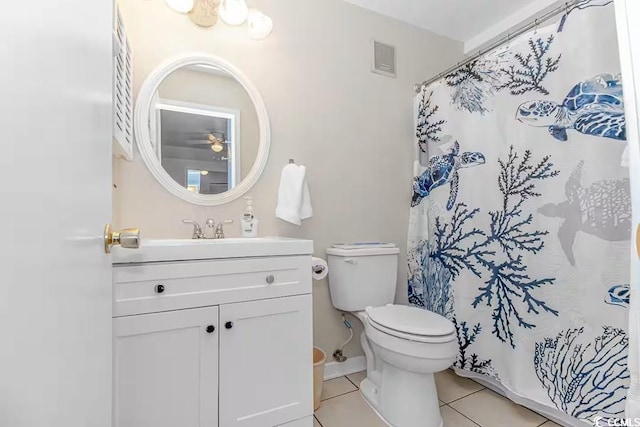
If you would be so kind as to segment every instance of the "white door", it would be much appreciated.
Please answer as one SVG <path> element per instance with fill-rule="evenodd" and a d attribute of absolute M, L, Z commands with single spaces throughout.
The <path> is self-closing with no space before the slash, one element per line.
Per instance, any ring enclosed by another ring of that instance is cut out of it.
<path fill-rule="evenodd" d="M 218 423 L 218 306 L 198 309 L 182 310 L 160 313 L 113 318 L 114 334 L 114 427 L 216 427 Z"/>
<path fill-rule="evenodd" d="M 312 295 L 299 296 L 225 305 L 220 306 L 220 390 L 225 391 L 220 394 L 220 427 L 273 427 L 313 415 L 312 314 Z"/>
<path fill-rule="evenodd" d="M 2 2 L 0 16 L 0 222 L 3 231 L 0 246 L 0 427 L 111 427 L 111 259 L 104 253 L 101 233 L 111 217 L 111 140 L 112 0 L 20 0 Z"/>
<path fill-rule="evenodd" d="M 624 95 L 626 118 L 627 142 L 629 146 L 629 165 L 632 196 L 632 206 L 634 229 L 634 235 L 640 221 L 640 2 L 636 0 L 615 0 L 616 19 L 624 88 Z M 633 249 L 631 259 L 631 294 L 629 316 L 629 351 L 628 364 L 631 375 L 630 386 L 626 403 L 626 417 L 633 419 L 640 419 L 640 341 L 638 336 L 640 332 L 640 304 L 638 300 L 640 283 L 640 264 L 638 260 L 640 253 L 640 242 L 635 235 L 631 242 L 636 242 Z"/>

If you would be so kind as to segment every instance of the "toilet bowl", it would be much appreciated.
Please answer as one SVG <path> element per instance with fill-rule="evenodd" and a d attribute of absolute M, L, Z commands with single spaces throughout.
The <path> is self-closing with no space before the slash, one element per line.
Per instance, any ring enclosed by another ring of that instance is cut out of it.
<path fill-rule="evenodd" d="M 457 352 L 457 341 L 453 324 L 443 317 L 419 308 L 397 305 L 389 305 L 383 307 L 369 308 L 365 311 L 354 313 L 364 326 L 361 341 L 367 360 L 367 376 L 360 386 L 360 391 L 367 402 L 390 427 L 442 427 L 442 422 L 433 373 L 447 369 L 455 360 Z M 399 320 L 408 315 L 414 317 L 415 321 L 432 325 L 429 331 L 422 331 L 418 333 Z M 380 323 L 379 317 L 381 313 L 385 314 L 384 323 Z"/>
<path fill-rule="evenodd" d="M 418 373 L 431 373 L 441 371 L 450 367 L 454 361 L 457 353 L 457 340 L 453 324 L 444 317 L 425 310 L 413 307 L 398 305 L 390 305 L 380 308 L 368 308 L 367 313 L 367 322 L 365 326 L 365 335 L 377 351 L 378 355 L 386 362 L 399 368 Z M 412 316 L 417 325 L 422 324 L 419 332 L 406 325 L 406 316 Z M 384 320 L 385 324 L 380 323 L 379 317 L 381 312 L 388 316 Z M 397 326 L 395 328 L 389 327 L 390 323 Z"/>
<path fill-rule="evenodd" d="M 338 309 L 352 314 L 362 322 L 364 328 L 360 338 L 367 362 L 367 376 L 360 385 L 360 390 L 365 400 L 388 425 L 394 427 L 443 427 L 434 379 L 434 373 L 447 369 L 455 361 L 458 349 L 456 333 L 453 323 L 444 317 L 420 308 L 392 304 L 396 286 L 398 249 L 385 244 L 378 246 L 367 243 L 365 248 L 352 243 L 349 249 L 340 246 L 327 249 L 329 268 L 329 281 L 332 303 Z"/>

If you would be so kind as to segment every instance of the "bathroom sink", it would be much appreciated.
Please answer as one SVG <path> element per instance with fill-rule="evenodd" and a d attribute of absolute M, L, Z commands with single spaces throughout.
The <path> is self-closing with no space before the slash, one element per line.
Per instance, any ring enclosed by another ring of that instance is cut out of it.
<path fill-rule="evenodd" d="M 313 244 L 312 240 L 306 240 L 278 237 L 262 237 L 258 238 L 193 239 L 142 239 L 140 249 L 127 249 L 115 246 L 112 251 L 112 263 L 117 264 L 148 262 L 179 261 L 194 260 L 274 256 L 313 254 Z"/>

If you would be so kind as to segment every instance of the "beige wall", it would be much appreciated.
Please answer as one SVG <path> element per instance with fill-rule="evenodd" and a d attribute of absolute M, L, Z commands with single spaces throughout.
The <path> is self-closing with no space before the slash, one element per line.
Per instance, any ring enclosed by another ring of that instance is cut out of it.
<path fill-rule="evenodd" d="M 259 182 L 248 194 L 255 198 L 255 212 L 260 221 L 260 235 L 277 235 L 313 239 L 317 256 L 324 256 L 324 249 L 334 242 L 378 240 L 396 243 L 401 249 L 398 294 L 400 302 L 406 301 L 406 244 L 414 152 L 413 135 L 413 84 L 439 72 L 461 58 L 461 44 L 354 6 L 341 0 L 264 0 L 251 3 L 273 18 L 274 30 L 272 36 L 260 42 L 249 40 L 245 27 L 228 27 L 221 23 L 210 29 L 197 28 L 189 19 L 168 9 L 161 0 L 120 0 L 134 52 L 136 90 L 150 71 L 162 60 L 172 55 L 189 51 L 203 51 L 218 55 L 232 62 L 250 78 L 260 91 L 269 112 L 272 129 L 272 146 L 268 163 Z M 242 199 L 221 207 L 200 207 L 191 205 L 169 194 L 154 180 L 137 154 L 134 162 L 118 161 L 114 167 L 114 220 L 118 226 L 138 226 L 146 238 L 188 238 L 192 229 L 180 223 L 182 218 L 190 218 L 203 222 L 209 217 L 219 220 L 230 218 L 235 220 L 227 234 L 239 236 L 239 220 L 244 204 Z M 280 173 L 290 157 L 307 166 L 315 216 L 298 228 L 273 218 Z M 337 312 L 332 308 L 326 281 L 314 283 L 314 342 L 330 354 L 347 336 Z M 394 79 L 370 73 L 371 42 L 373 38 L 397 47 L 398 78 Z M 362 354 L 356 338 L 346 349 L 346 355 Z"/>

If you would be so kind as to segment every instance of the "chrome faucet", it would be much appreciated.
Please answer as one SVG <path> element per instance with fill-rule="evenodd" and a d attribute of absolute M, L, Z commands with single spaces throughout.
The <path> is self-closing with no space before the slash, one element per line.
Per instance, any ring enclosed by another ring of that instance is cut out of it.
<path fill-rule="evenodd" d="M 225 238 L 224 231 L 224 224 L 233 223 L 233 220 L 225 220 L 218 223 L 215 229 L 214 235 L 213 239 L 223 239 Z"/>
<path fill-rule="evenodd" d="M 198 222 L 191 220 L 187 219 L 183 219 L 182 222 L 185 224 L 189 224 L 193 226 L 192 240 L 193 239 L 201 239 L 205 238 L 205 235 L 203 231 Z"/>
<path fill-rule="evenodd" d="M 219 222 L 216 227 L 214 219 L 207 219 L 204 231 L 197 221 L 187 219 L 183 219 L 182 222 L 193 226 L 193 230 L 192 239 L 225 239 L 224 230 L 224 224 L 233 223 L 233 220 L 226 220 Z M 213 237 L 206 237 L 206 229 L 210 228 L 214 229 L 214 233 Z"/>

